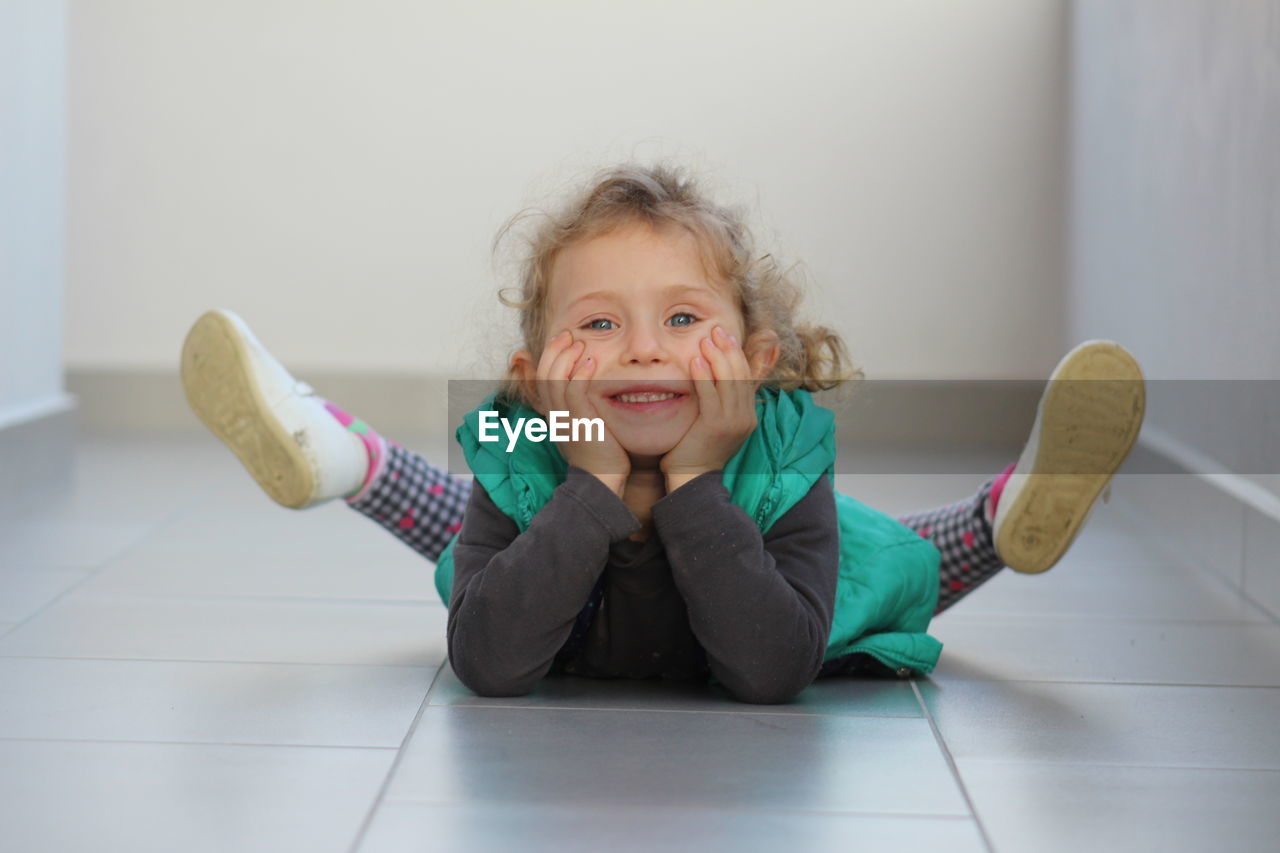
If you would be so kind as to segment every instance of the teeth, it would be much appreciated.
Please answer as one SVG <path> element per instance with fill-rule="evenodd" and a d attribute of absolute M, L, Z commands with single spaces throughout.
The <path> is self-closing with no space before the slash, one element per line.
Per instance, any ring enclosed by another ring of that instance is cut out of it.
<path fill-rule="evenodd" d="M 617 395 L 616 399 L 624 402 L 633 403 L 642 403 L 655 402 L 670 399 L 679 396 L 673 393 L 660 393 L 647 392 L 635 394 L 623 394 Z"/>

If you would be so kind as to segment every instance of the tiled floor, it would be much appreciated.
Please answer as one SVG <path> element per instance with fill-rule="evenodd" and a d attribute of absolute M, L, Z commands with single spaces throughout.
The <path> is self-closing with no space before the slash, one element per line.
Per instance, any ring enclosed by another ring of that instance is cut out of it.
<path fill-rule="evenodd" d="M 272 504 L 214 438 L 201 436 L 89 436 L 80 440 L 74 485 L 0 521 L 0 849 L 7 851 L 120 851 L 697 850 L 1274 851 L 1280 825 L 1280 626 L 1205 570 L 1172 564 L 1136 538 L 1114 505 L 1100 506 L 1068 557 L 1046 576 L 1001 575 L 935 620 L 931 631 L 947 645 L 934 675 L 912 681 L 848 678 L 819 680 L 790 705 L 750 706 L 705 686 L 563 678 L 546 680 L 531 697 L 482 700 L 464 688 L 445 664 L 445 609 L 436 598 L 429 563 L 339 502 L 297 513 Z M 843 475 L 838 487 L 891 514 L 959 500 L 979 486 L 980 474 Z M 960 469 L 996 472 L 1011 456 L 975 454 L 958 460 Z M 438 454 L 437 444 L 400 438 L 407 446 Z"/>

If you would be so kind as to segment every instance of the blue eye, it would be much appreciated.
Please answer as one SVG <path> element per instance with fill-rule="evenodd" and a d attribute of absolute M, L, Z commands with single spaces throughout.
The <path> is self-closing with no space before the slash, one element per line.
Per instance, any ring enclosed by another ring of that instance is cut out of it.
<path fill-rule="evenodd" d="M 698 318 L 688 312 L 680 312 L 672 316 L 671 320 L 681 317 L 685 317 L 689 318 L 689 321 L 685 323 L 675 323 L 674 325 L 687 327 L 696 322 Z"/>
<path fill-rule="evenodd" d="M 603 318 L 598 318 L 587 322 L 588 323 L 583 327 L 594 330 L 606 331 L 610 329 L 603 329 L 595 325 L 598 323 L 612 323 L 613 321 Z"/>

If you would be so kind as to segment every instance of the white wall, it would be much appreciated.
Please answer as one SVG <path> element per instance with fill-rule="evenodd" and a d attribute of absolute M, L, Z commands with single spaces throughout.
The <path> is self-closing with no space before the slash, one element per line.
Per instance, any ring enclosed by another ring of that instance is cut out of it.
<path fill-rule="evenodd" d="M 73 402 L 63 392 L 62 358 L 64 251 L 65 240 L 66 14 L 64 4 L 55 0 L 0 0 L 0 428 L 69 408 Z"/>
<path fill-rule="evenodd" d="M 1147 421 L 1216 461 L 1218 469 L 1242 474 L 1280 493 L 1280 380 L 1280 363 L 1280 11 L 1280 0 L 1078 0 L 1073 13 L 1073 203 L 1069 297 L 1069 338 L 1108 337 L 1123 341 L 1145 366 L 1153 402 Z"/>
<path fill-rule="evenodd" d="M 853 353 L 873 377 L 1045 377 L 1062 351 L 1065 0 L 735 3 L 659 0 L 642 6 L 561 0 L 543 3 L 422 3 L 408 0 L 79 1 L 71 4 L 71 201 L 67 359 L 70 367 L 174 369 L 188 323 L 211 305 L 236 309 L 293 371 L 340 369 L 494 376 L 515 321 L 497 306 L 496 289 L 512 282 L 490 267 L 489 244 L 504 217 L 559 190 L 562 182 L 620 157 L 675 154 L 709 173 L 720 199 L 756 204 L 781 256 L 807 262 L 814 288 L 811 307 L 847 335 Z"/>

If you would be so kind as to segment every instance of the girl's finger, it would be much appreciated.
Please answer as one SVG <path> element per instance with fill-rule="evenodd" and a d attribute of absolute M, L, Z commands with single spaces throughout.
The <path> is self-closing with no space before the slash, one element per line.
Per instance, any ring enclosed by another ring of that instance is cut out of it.
<path fill-rule="evenodd" d="M 715 419 L 720 417 L 722 409 L 709 363 L 702 357 L 697 357 L 691 360 L 690 369 L 690 375 L 699 398 L 699 418 Z"/>
<path fill-rule="evenodd" d="M 564 409 L 563 403 L 565 396 L 567 382 L 574 368 L 585 349 L 585 342 L 577 341 L 558 353 L 553 359 L 545 381 L 548 388 L 549 398 L 558 402 L 560 411 Z"/>
<path fill-rule="evenodd" d="M 722 357 L 724 368 L 723 373 L 717 373 L 717 378 L 735 380 L 750 379 L 750 368 L 743 351 L 737 340 L 721 327 L 717 326 L 713 331 L 711 343 Z"/>
<path fill-rule="evenodd" d="M 549 390 L 546 382 L 552 362 L 561 349 L 566 339 L 568 330 L 564 330 L 548 340 L 543 347 L 535 367 L 534 381 L 535 391 L 538 398 L 537 406 L 546 403 L 549 407 L 551 404 L 547 396 Z"/>
<path fill-rule="evenodd" d="M 548 373 L 547 380 L 559 381 L 567 380 L 580 357 L 585 349 L 585 343 L 581 341 L 576 341 L 560 351 L 552 360 Z"/>
<path fill-rule="evenodd" d="M 727 409 L 729 416 L 734 418 L 743 417 L 748 410 L 754 410 L 754 384 L 750 365 L 743 350 L 735 337 L 728 334 L 721 329 L 722 347 L 729 366 L 729 376 L 732 386 Z"/>
<path fill-rule="evenodd" d="M 573 343 L 571 335 L 567 329 L 562 331 L 548 341 L 544 348 L 535 371 L 535 376 L 538 381 L 546 380 L 549 376 L 552 364 L 556 357 L 565 349 Z"/>
<path fill-rule="evenodd" d="M 593 358 L 585 358 L 577 363 L 573 372 L 566 384 L 565 397 L 566 407 L 573 417 L 589 417 L 594 416 L 594 409 L 590 404 L 586 393 L 588 386 L 588 381 L 595 372 L 595 363 Z"/>
<path fill-rule="evenodd" d="M 725 333 L 723 349 L 729 361 L 733 379 L 748 380 L 752 378 L 750 365 L 741 346 L 735 337 Z"/>
<path fill-rule="evenodd" d="M 711 372 L 715 381 L 717 392 L 721 400 L 720 407 L 721 411 L 725 411 L 730 396 L 733 392 L 733 383 L 731 379 L 731 368 L 727 356 L 713 340 L 714 334 L 712 338 L 704 338 L 701 344 L 702 357 L 710 364 Z"/>

